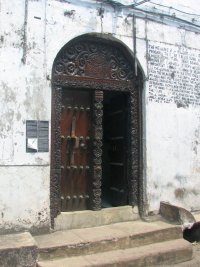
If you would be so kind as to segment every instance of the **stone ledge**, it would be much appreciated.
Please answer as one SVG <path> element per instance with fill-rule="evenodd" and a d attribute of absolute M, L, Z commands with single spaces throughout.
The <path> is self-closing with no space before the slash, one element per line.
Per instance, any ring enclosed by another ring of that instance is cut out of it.
<path fill-rule="evenodd" d="M 26 232 L 24 233 L 13 234 L 7 235 L 1 235 L 0 238 L 0 266 L 3 267 L 34 267 L 36 266 L 36 262 L 38 255 L 38 250 L 37 245 L 30 233 Z"/>
<path fill-rule="evenodd" d="M 101 210 L 97 211 L 86 210 L 82 211 L 68 212 L 63 212 L 56 217 L 58 218 L 55 218 L 55 231 L 74 229 L 93 227 L 104 225 L 108 225 L 114 223 L 122 222 L 139 220 L 139 216 L 138 212 L 137 207 L 134 208 L 130 206 L 120 206 L 122 207 L 105 208 Z"/>
<path fill-rule="evenodd" d="M 126 222 L 90 228 L 68 230 L 64 231 L 58 231 L 47 235 L 35 236 L 35 239 L 38 245 L 39 253 L 39 260 L 49 260 L 54 258 L 70 257 L 91 254 L 113 250 L 120 249 L 124 249 L 132 247 L 137 247 L 154 243 L 181 238 L 182 238 L 182 232 L 180 226 L 171 225 L 161 221 L 150 223 L 139 221 L 132 222 Z"/>
<path fill-rule="evenodd" d="M 192 245 L 188 242 L 182 239 L 178 239 L 176 240 L 172 240 L 159 243 L 152 244 L 140 247 L 111 251 L 89 255 L 74 257 L 68 258 L 70 257 L 48 261 L 43 261 L 39 262 L 39 267 L 55 267 L 62 266 L 85 267 L 103 266 L 106 267 L 115 266 L 120 267 L 129 266 L 138 267 L 171 266 L 178 263 L 186 261 L 190 261 L 192 258 Z M 190 264 L 186 265 L 190 267 Z"/>

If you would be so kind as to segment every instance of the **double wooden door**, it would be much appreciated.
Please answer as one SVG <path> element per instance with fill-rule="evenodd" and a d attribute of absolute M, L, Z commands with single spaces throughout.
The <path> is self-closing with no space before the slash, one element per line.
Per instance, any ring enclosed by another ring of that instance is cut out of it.
<path fill-rule="evenodd" d="M 81 90 L 70 90 L 64 88 L 62 94 L 61 134 L 61 159 L 62 163 L 61 170 L 61 211 L 70 211 L 90 209 L 90 188 L 92 179 L 93 167 L 93 131 L 92 127 L 94 118 L 93 113 L 93 91 Z M 109 92 L 104 94 L 105 99 L 100 111 L 104 113 L 103 124 L 103 134 L 102 139 L 103 159 L 102 164 L 103 176 L 100 182 L 102 184 L 101 188 L 102 192 L 101 196 L 109 201 L 109 206 L 118 206 L 127 204 L 127 148 L 126 144 L 127 128 L 127 97 L 122 94 Z"/>

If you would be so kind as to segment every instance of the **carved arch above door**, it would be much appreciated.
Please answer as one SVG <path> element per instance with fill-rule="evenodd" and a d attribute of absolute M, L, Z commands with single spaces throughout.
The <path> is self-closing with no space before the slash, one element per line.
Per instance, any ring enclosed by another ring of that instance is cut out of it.
<path fill-rule="evenodd" d="M 129 143 L 129 157 L 128 169 L 129 197 L 132 205 L 137 205 L 138 202 L 143 203 L 141 191 L 143 193 L 143 182 L 141 182 L 140 173 L 140 101 L 139 82 L 142 78 L 142 74 L 138 69 L 138 76 L 135 77 L 133 57 L 125 46 L 120 43 L 104 39 L 97 36 L 84 35 L 74 39 L 65 45 L 56 56 L 53 66 L 52 73 L 52 111 L 51 166 L 50 195 L 50 203 L 52 226 L 54 219 L 60 212 L 60 179 L 61 157 L 60 145 L 61 143 L 60 132 L 61 102 L 61 87 L 74 88 L 79 88 L 103 91 L 108 90 L 124 91 L 129 93 L 129 120 L 130 124 Z M 98 209 L 98 197 L 99 171 L 97 171 L 93 185 L 95 190 L 93 205 L 92 209 Z M 102 129 L 99 126 L 99 120 L 101 120 L 101 115 L 98 115 L 98 105 L 101 101 L 97 93 L 95 116 L 94 128 Z M 101 149 L 101 144 L 95 141 L 94 148 Z M 98 187 L 95 189 L 95 184 Z"/>

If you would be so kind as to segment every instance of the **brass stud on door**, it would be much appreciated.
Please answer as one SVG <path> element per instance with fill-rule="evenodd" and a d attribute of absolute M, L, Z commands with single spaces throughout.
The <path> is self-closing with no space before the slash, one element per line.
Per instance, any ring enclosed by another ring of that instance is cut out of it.
<path fill-rule="evenodd" d="M 72 167 L 73 170 L 77 170 L 77 166 L 75 165 L 73 166 Z"/>
<path fill-rule="evenodd" d="M 78 168 L 82 171 L 84 167 L 82 165 Z"/>
<path fill-rule="evenodd" d="M 61 139 L 62 141 L 66 138 L 65 137 L 64 135 L 61 135 Z"/>
<path fill-rule="evenodd" d="M 95 166 L 95 170 L 96 170 L 100 171 L 102 169 L 101 166 Z"/>
<path fill-rule="evenodd" d="M 80 145 L 80 148 L 85 149 L 85 143 L 82 142 Z"/>

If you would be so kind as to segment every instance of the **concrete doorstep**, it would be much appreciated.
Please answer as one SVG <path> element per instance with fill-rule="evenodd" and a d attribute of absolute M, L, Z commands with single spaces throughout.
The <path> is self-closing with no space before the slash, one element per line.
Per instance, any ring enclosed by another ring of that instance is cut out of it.
<path fill-rule="evenodd" d="M 159 264 L 174 264 L 192 259 L 192 244 L 182 239 L 182 232 L 180 226 L 172 225 L 159 221 L 149 223 L 141 221 L 134 221 L 129 222 L 117 223 L 103 226 L 81 229 L 75 229 L 55 232 L 49 235 L 37 236 L 35 238 L 37 242 L 39 250 L 39 266 L 44 267 L 62 267 L 103 266 L 155 266 Z"/>
<path fill-rule="evenodd" d="M 162 264 L 168 265 L 190 260 L 192 253 L 192 247 L 188 243 L 182 239 L 172 240 L 148 245 L 139 247 L 121 250 L 117 250 L 76 257 L 72 257 L 48 261 L 39 262 L 39 267 L 76 267 L 109 266 L 120 266 L 118 267 L 135 266 L 133 267 L 156 266 Z"/>
<path fill-rule="evenodd" d="M 140 218 L 138 213 L 138 209 L 137 207 L 125 206 L 122 206 L 118 207 L 106 208 L 96 211 L 88 210 L 68 212 L 61 212 L 55 219 L 55 231 L 64 230 L 76 229 L 94 227 L 111 224 L 121 222 L 133 221 L 141 219 Z"/>

